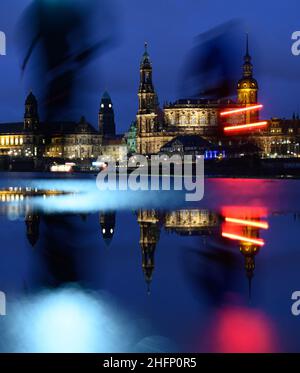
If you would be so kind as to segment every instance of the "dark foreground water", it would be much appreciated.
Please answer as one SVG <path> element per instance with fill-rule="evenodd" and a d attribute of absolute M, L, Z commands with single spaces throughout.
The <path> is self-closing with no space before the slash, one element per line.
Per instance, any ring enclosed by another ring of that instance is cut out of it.
<path fill-rule="evenodd" d="M 184 202 L 184 192 L 101 192 L 97 190 L 94 178 L 78 179 L 72 175 L 67 179 L 25 174 L 2 174 L 0 180 L 0 289 L 6 296 L 6 316 L 0 316 L 0 351 L 5 352 L 169 352 L 177 351 L 200 352 L 247 352 L 300 351 L 300 316 L 294 316 L 291 309 L 294 302 L 291 298 L 294 291 L 300 290 L 300 180 L 286 180 L 209 179 L 205 181 L 205 198 L 197 203 Z M 0 313 L 5 311 L 3 301 L 0 307 Z"/>

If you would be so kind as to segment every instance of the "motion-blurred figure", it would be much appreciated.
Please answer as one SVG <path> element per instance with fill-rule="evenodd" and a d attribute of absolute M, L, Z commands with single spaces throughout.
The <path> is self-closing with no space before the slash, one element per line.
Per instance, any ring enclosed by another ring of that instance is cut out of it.
<path fill-rule="evenodd" d="M 22 58 L 22 72 L 27 74 L 28 65 L 33 62 L 32 78 L 40 97 L 46 120 L 61 119 L 66 118 L 73 119 L 75 106 L 74 99 L 78 92 L 82 93 L 82 88 L 78 83 L 78 78 L 84 67 L 116 40 L 116 24 L 111 5 L 111 1 L 105 0 L 33 0 L 23 15 L 18 30 L 19 38 L 21 42 Z"/>
<path fill-rule="evenodd" d="M 240 57 L 241 53 L 238 49 L 238 43 L 237 38 L 241 36 L 239 21 L 231 21 L 218 27 L 197 36 L 196 44 L 187 57 L 180 83 L 180 93 L 181 97 L 192 97 L 212 99 L 220 99 L 229 97 L 235 94 L 235 87 L 237 80 L 237 74 L 240 70 Z"/>

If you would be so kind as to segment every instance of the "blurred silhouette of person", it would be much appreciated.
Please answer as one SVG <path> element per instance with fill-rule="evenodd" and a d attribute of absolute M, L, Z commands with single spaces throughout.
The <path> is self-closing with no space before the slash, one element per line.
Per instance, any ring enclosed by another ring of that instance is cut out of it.
<path fill-rule="evenodd" d="M 182 76 L 179 84 L 181 96 L 191 98 L 221 99 L 228 98 L 235 94 L 235 89 L 237 78 L 237 72 L 240 71 L 240 53 L 237 47 L 238 42 L 237 39 L 241 34 L 240 30 L 240 22 L 236 21 L 229 22 L 217 27 L 198 36 L 196 40 L 196 44 L 187 57 Z"/>
<path fill-rule="evenodd" d="M 21 20 L 18 30 L 19 37 L 21 41 L 21 48 L 24 52 L 22 59 L 22 69 L 23 75 L 27 70 L 29 63 L 33 62 L 33 81 L 37 86 L 44 111 L 46 121 L 74 115 L 74 99 L 77 93 L 81 93 L 82 87 L 78 87 L 78 76 L 82 69 L 116 40 L 116 33 L 115 20 L 110 3 L 106 0 L 34 0 L 24 13 Z"/>

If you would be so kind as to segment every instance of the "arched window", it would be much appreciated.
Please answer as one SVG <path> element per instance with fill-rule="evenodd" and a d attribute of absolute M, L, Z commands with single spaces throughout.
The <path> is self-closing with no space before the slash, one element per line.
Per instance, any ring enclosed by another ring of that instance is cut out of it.
<path fill-rule="evenodd" d="M 200 125 L 205 125 L 206 123 L 206 117 L 205 116 L 201 116 L 200 119 Z"/>

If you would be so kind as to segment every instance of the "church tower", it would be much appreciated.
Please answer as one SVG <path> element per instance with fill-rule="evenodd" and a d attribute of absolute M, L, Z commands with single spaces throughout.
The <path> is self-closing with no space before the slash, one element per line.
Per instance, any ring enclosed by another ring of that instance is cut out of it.
<path fill-rule="evenodd" d="M 158 130 L 158 118 L 157 114 L 159 105 L 157 95 L 154 88 L 152 78 L 152 64 L 148 52 L 148 47 L 146 42 L 145 45 L 145 51 L 142 58 L 140 66 L 140 82 L 138 94 L 139 102 L 139 108 L 137 116 L 137 132 L 138 136 L 142 136 L 146 134 L 150 134 Z M 137 151 L 143 155 L 151 151 L 145 148 L 146 143 L 143 144 L 143 140 L 139 140 L 137 146 Z"/>
<path fill-rule="evenodd" d="M 99 121 L 98 119 L 99 127 L 99 132 L 105 137 L 113 137 L 116 135 L 116 131 L 115 120 L 113 104 L 111 99 L 108 93 L 106 92 L 105 91 L 101 100 L 99 114 Z"/>
<path fill-rule="evenodd" d="M 139 114 L 147 114 L 155 112 L 158 106 L 158 101 L 153 84 L 152 79 L 152 66 L 148 52 L 148 47 L 146 42 L 145 44 L 145 51 L 142 58 L 140 68 L 140 83 L 138 96 L 139 98 Z"/>
<path fill-rule="evenodd" d="M 255 105 L 258 101 L 258 85 L 257 81 L 253 77 L 253 70 L 252 59 L 249 53 L 249 46 L 248 35 L 247 33 L 246 46 L 246 53 L 244 57 L 243 72 L 243 76 L 241 80 L 239 80 L 237 89 L 238 93 L 238 104 L 245 106 Z M 253 112 L 248 112 L 246 116 L 246 123 L 255 122 L 259 119 L 258 111 Z"/>
<path fill-rule="evenodd" d="M 138 222 L 140 226 L 140 245 L 142 252 L 142 266 L 146 283 L 148 290 L 148 295 L 150 292 L 150 288 L 152 280 L 154 270 L 155 266 L 155 253 L 156 247 L 160 237 L 160 223 L 158 215 L 156 211 L 152 210 L 140 210 L 138 213 Z"/>
<path fill-rule="evenodd" d="M 26 99 L 25 104 L 24 125 L 24 129 L 29 131 L 33 131 L 38 129 L 39 123 L 38 108 L 38 104 L 36 99 L 32 92 L 30 92 Z"/>

